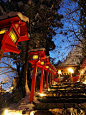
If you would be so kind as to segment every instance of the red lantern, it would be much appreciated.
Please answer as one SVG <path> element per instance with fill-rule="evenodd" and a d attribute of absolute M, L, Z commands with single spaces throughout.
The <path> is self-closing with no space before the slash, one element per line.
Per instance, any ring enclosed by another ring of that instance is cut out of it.
<path fill-rule="evenodd" d="M 9 14 L 9 13 L 6 15 L 4 15 L 0 17 L 0 44 L 1 54 L 3 54 L 5 52 L 11 52 L 19 54 L 20 52 L 16 46 L 17 46 L 18 42 L 29 40 L 28 37 L 27 31 L 27 27 L 25 22 L 21 20 L 19 16 L 9 17 L 8 18 Z M 22 13 L 21 16 L 23 17 Z M 4 18 L 5 16 L 5 20 Z"/>
<path fill-rule="evenodd" d="M 33 48 L 33 50 L 28 52 L 29 56 L 30 54 L 30 59 L 32 59 L 28 61 L 33 65 L 39 61 L 40 60 L 44 60 L 45 58 L 45 51 L 44 50 L 46 49 L 42 48 L 40 49 L 36 49 L 36 52 Z"/>

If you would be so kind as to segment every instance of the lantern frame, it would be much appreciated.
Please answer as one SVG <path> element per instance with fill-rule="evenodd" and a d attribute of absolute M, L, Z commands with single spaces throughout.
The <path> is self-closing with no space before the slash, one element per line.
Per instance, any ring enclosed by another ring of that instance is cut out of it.
<path fill-rule="evenodd" d="M 12 52 L 15 53 L 19 54 L 20 52 L 20 51 L 17 47 L 18 42 L 29 40 L 27 30 L 26 22 L 29 22 L 29 19 L 25 16 L 23 15 L 19 12 L 11 12 L 5 15 L 0 16 L 0 44 L 1 44 L 0 46 L 0 50 L 3 51 L 3 53 L 1 52 L 0 58 L 2 57 L 4 52 Z"/>

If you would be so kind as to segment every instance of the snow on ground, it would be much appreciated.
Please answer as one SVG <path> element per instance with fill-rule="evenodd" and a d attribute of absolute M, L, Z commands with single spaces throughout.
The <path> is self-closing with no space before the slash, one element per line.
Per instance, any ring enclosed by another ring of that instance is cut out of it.
<path fill-rule="evenodd" d="M 17 104 L 11 104 L 8 108 L 5 108 L 1 110 L 2 111 L 8 110 L 8 113 L 12 113 L 10 115 L 15 115 L 13 113 L 15 113 L 15 112 L 20 112 L 20 113 L 24 111 L 27 113 L 25 115 L 30 115 L 30 113 L 31 111 L 34 111 L 34 105 L 33 102 L 32 103 L 29 103 L 29 99 L 30 99 L 30 93 L 29 94 L 25 96 L 26 97 L 21 99 Z M 34 95 L 34 101 L 35 103 L 39 103 L 39 101 L 38 101 L 36 96 L 39 94 L 36 91 Z M 2 114 L 5 115 L 5 114 Z M 1 115 L 1 113 L 0 114 Z M 9 114 L 8 115 L 9 115 Z"/>

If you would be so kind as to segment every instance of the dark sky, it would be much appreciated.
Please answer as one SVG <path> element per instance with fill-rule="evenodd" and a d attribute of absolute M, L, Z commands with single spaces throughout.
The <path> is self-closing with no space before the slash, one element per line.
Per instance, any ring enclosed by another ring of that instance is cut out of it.
<path fill-rule="evenodd" d="M 73 30 L 77 32 L 78 32 L 80 27 L 79 28 L 79 24 L 78 22 L 80 13 L 79 11 L 75 12 L 73 12 L 74 10 L 78 8 L 78 3 L 72 1 L 71 3 L 71 0 L 62 0 L 62 3 L 60 5 L 59 14 L 63 14 L 64 18 L 61 20 L 64 25 L 62 29 L 58 29 L 57 31 L 57 35 L 55 37 L 54 35 L 53 41 L 54 41 L 56 46 L 55 50 L 51 51 L 50 52 L 50 57 L 55 58 L 55 63 L 59 61 L 57 60 L 63 61 L 71 50 L 71 49 L 70 45 L 74 43 L 72 42 L 76 43 L 75 42 L 74 40 L 76 39 L 73 32 L 68 31 L 71 30 Z M 62 34 L 58 34 L 58 33 L 62 31 Z M 71 42 L 68 42 L 67 37 L 70 41 Z M 67 31 L 67 35 L 65 35 L 66 33 Z"/>

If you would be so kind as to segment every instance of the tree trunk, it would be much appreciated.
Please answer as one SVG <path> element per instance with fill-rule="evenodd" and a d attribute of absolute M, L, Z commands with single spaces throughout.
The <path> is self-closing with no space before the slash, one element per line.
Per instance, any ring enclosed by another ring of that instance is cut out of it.
<path fill-rule="evenodd" d="M 23 79 L 23 97 L 24 97 L 29 94 L 30 91 L 29 90 L 27 82 L 27 74 L 28 62 L 28 51 L 29 41 L 27 41 L 26 47 L 26 51 L 25 62 L 24 66 Z"/>

